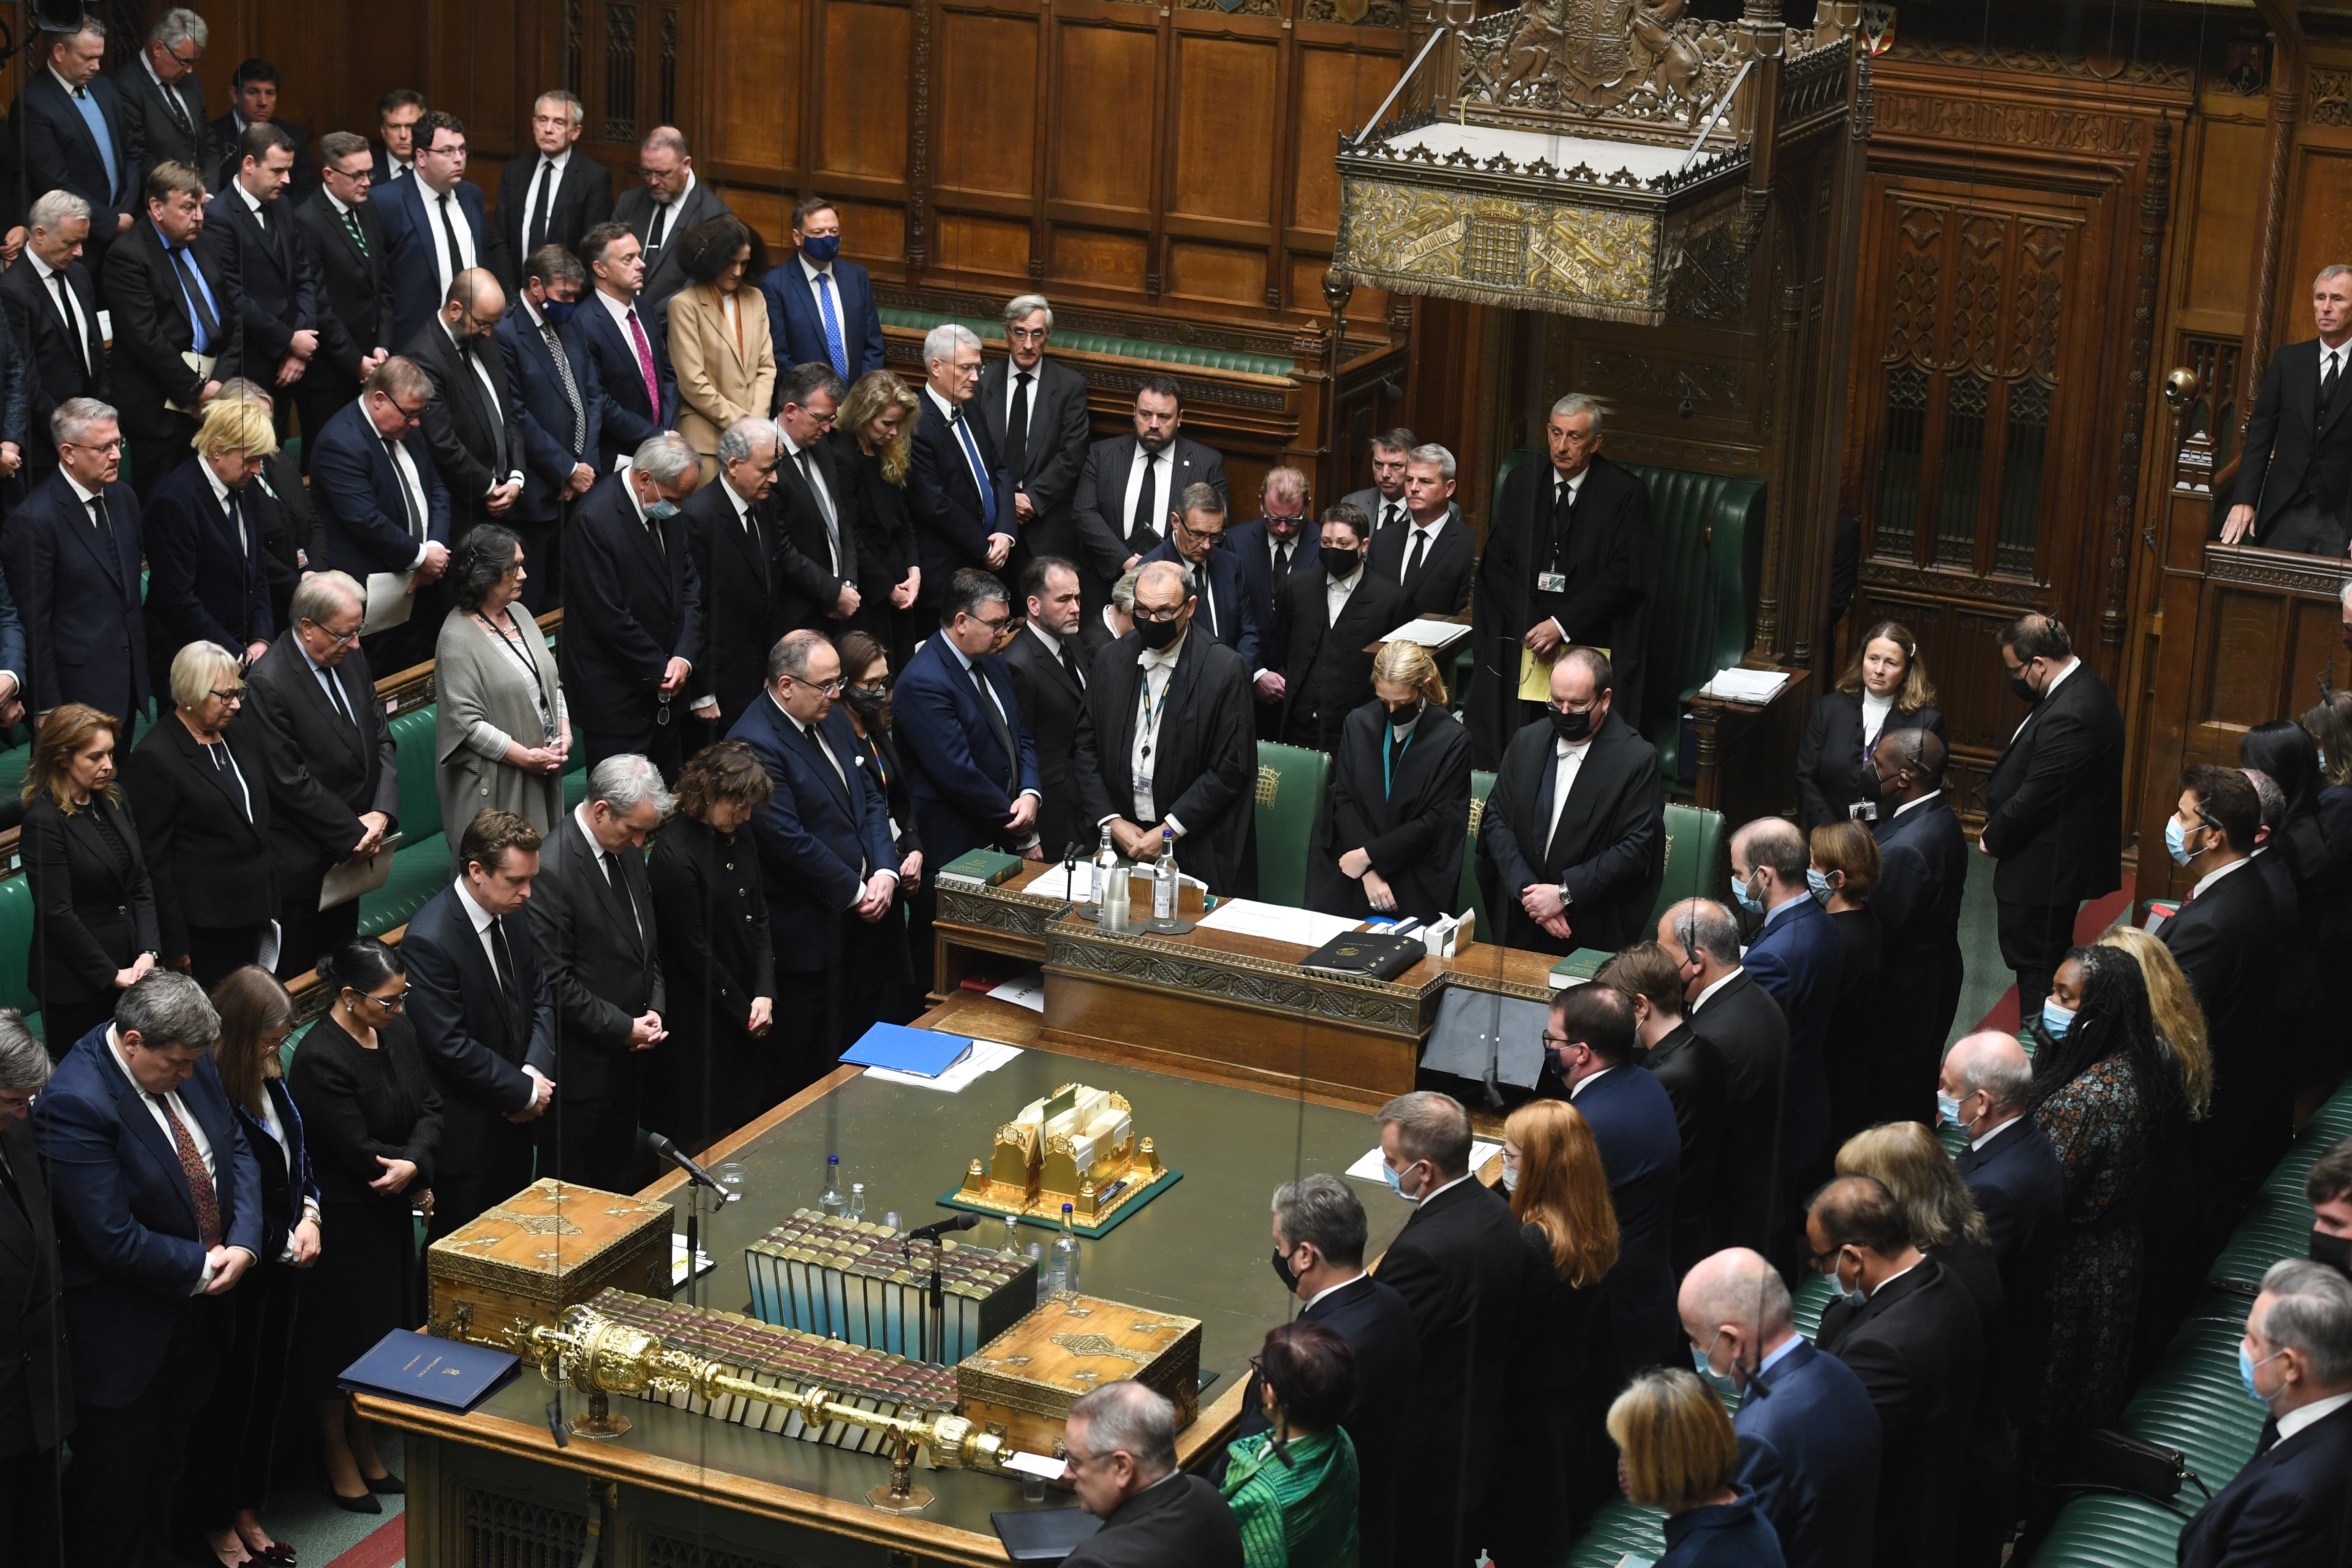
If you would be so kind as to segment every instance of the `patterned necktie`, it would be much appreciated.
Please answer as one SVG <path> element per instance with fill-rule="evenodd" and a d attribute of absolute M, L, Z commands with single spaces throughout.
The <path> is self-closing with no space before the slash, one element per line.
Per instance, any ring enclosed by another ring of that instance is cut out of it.
<path fill-rule="evenodd" d="M 837 374 L 847 380 L 848 373 L 845 338 L 832 292 L 829 268 L 816 274 L 816 289 L 829 358 Z"/>
<path fill-rule="evenodd" d="M 341 209 L 341 217 L 344 229 L 363 259 L 371 259 L 371 254 L 362 227 L 357 219 L 355 210 L 347 206 Z"/>
<path fill-rule="evenodd" d="M 152 1101 L 160 1108 L 169 1126 L 197 1217 L 201 1242 L 208 1249 L 222 1245 L 223 1233 L 218 1199 L 214 1181 L 192 1136 L 165 1097 L 159 1095 L 149 1095 Z"/>
<path fill-rule="evenodd" d="M 584 454 L 585 439 L 584 407 L 574 375 L 560 336 L 554 326 L 541 319 L 540 322 L 540 330 L 556 367 L 572 415 L 572 430 L 570 451 L 576 460 Z"/>
<path fill-rule="evenodd" d="M 663 416 L 657 373 L 647 337 L 644 331 L 637 313 L 632 306 L 625 314 L 633 346 L 644 383 L 651 417 L 658 423 Z"/>
<path fill-rule="evenodd" d="M 180 131 L 184 134 L 193 134 L 193 126 L 187 108 L 176 87 L 172 85 L 159 84 L 161 92 Z"/>

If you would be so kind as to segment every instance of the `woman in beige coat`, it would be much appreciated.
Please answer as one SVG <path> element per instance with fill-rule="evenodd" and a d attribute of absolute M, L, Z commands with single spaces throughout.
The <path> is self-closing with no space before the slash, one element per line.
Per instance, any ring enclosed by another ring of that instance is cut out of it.
<path fill-rule="evenodd" d="M 769 417 L 778 375 L 764 297 L 752 282 L 767 269 L 764 244 L 755 231 L 730 214 L 694 226 L 675 242 L 688 283 L 667 305 L 669 353 L 679 390 L 677 428 L 700 454 L 702 483 L 709 484 L 718 474 L 716 455 L 719 433 L 740 417 Z"/>
<path fill-rule="evenodd" d="M 563 770 L 569 751 L 570 728 L 553 652 L 519 596 L 525 575 L 524 552 L 516 534 L 503 526 L 484 523 L 472 530 L 454 552 L 445 579 L 455 605 L 443 624 L 436 651 L 437 792 L 453 863 L 467 826 L 482 809 L 494 808 L 521 816 L 545 836 L 562 815 Z"/>

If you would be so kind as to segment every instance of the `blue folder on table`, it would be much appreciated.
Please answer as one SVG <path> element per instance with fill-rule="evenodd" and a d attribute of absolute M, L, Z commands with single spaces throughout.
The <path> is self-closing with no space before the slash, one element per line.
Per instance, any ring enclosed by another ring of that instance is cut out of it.
<path fill-rule="evenodd" d="M 845 1064 L 877 1068 L 928 1078 L 937 1078 L 965 1058 L 971 1052 L 971 1038 L 886 1023 L 877 1023 L 839 1059 Z"/>
<path fill-rule="evenodd" d="M 391 1331 L 340 1374 L 340 1386 L 463 1413 L 514 1375 L 520 1363 L 516 1355 L 459 1340 L 447 1340 L 398 1328 Z"/>

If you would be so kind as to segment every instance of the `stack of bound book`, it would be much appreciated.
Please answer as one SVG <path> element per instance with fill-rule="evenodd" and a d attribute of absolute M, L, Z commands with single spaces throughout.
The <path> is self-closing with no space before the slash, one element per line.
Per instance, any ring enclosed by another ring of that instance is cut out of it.
<path fill-rule="evenodd" d="M 892 1227 L 802 1209 L 746 1249 L 753 1313 L 760 1321 L 898 1355 L 950 1365 L 979 1350 L 1036 1307 L 1036 1263 L 947 1241 L 940 1244 L 940 1311 L 933 1315 L 931 1241 L 905 1244 Z"/>
<path fill-rule="evenodd" d="M 719 1363 L 729 1374 L 793 1394 L 814 1385 L 828 1389 L 839 1402 L 884 1415 L 925 1416 L 954 1410 L 958 1399 L 954 1375 L 950 1370 L 728 1313 L 608 1289 L 591 1303 L 601 1315 L 653 1335 L 696 1356 Z M 732 1396 L 709 1401 L 680 1393 L 650 1393 L 642 1397 L 758 1429 L 857 1452 L 880 1452 L 886 1434 L 842 1421 L 811 1424 L 794 1410 Z"/>

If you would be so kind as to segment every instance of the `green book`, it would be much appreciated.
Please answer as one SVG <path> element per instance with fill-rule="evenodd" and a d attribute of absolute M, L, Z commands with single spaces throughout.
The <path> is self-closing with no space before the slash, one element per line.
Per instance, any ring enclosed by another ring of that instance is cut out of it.
<path fill-rule="evenodd" d="M 1549 984 L 1555 990 L 1592 980 L 1601 967 L 1613 955 L 1606 951 L 1579 948 L 1559 961 L 1549 971 Z"/>
<path fill-rule="evenodd" d="M 1020 870 L 1024 864 L 1022 858 L 981 847 L 970 851 L 940 869 L 938 879 L 950 884 L 971 888 L 992 887 L 1007 881 Z"/>

